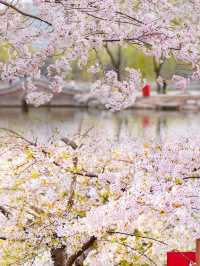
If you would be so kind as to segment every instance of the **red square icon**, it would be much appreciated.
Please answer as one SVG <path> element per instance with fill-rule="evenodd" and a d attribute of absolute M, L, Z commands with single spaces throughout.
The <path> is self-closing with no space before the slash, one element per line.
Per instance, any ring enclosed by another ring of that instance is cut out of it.
<path fill-rule="evenodd" d="M 191 266 L 196 260 L 196 252 L 180 252 L 172 251 L 167 253 L 167 266 Z"/>

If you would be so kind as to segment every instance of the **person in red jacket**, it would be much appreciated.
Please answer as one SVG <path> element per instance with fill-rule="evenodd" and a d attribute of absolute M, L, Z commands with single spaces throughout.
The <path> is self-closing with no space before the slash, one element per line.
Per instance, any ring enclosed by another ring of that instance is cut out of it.
<path fill-rule="evenodd" d="M 142 89 L 143 98 L 144 97 L 149 97 L 151 92 L 151 88 L 150 84 L 146 83 Z"/>

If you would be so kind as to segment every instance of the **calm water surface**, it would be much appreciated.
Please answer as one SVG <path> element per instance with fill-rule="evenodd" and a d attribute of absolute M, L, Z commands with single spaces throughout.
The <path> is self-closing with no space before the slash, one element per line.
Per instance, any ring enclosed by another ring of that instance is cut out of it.
<path fill-rule="evenodd" d="M 0 108 L 0 127 L 12 129 L 20 133 L 33 140 L 37 139 L 41 142 L 46 142 L 51 139 L 61 136 L 70 136 L 77 133 L 83 132 L 92 127 L 94 131 L 104 132 L 104 134 L 112 138 L 120 138 L 124 134 L 142 141 L 147 140 L 154 139 L 161 142 L 168 138 L 175 137 L 184 136 L 192 133 L 194 137 L 200 133 L 200 113 L 187 111 L 188 112 L 166 112 L 143 110 L 145 111 L 139 111 L 129 110 L 117 113 L 113 113 L 106 111 L 69 108 L 46 108 L 30 109 L 28 114 L 22 112 L 21 109 L 9 108 Z"/>

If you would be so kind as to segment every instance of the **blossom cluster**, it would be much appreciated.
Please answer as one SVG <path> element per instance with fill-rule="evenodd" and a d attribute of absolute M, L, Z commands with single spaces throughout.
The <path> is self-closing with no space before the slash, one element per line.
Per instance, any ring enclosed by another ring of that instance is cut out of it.
<path fill-rule="evenodd" d="M 141 77 L 139 72 L 133 69 L 129 69 L 129 79 L 126 81 L 119 81 L 117 78 L 117 73 L 113 71 L 110 71 L 105 74 L 105 78 L 103 80 L 99 80 L 93 84 L 91 92 L 91 96 L 98 99 L 100 103 L 102 103 L 107 108 L 116 111 L 123 109 L 125 109 L 133 105 L 135 101 L 136 97 L 136 92 L 140 87 L 141 81 Z"/>

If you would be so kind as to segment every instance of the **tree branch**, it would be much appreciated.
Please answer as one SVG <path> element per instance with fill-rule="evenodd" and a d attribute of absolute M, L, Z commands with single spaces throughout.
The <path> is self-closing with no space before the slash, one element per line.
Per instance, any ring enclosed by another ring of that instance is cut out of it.
<path fill-rule="evenodd" d="M 136 249 L 135 249 L 131 246 L 129 244 L 123 243 L 116 241 L 114 242 L 117 243 L 117 244 L 125 247 L 131 250 L 136 253 L 137 253 L 141 256 L 144 257 L 152 263 L 152 265 L 158 266 L 157 265 L 150 257 L 145 254 L 146 250 L 142 252 Z M 105 242 L 113 243 L 113 242 L 109 240 L 105 240 L 105 239 L 103 240 L 99 240 Z"/>
<path fill-rule="evenodd" d="M 194 179 L 200 179 L 200 176 L 187 176 L 189 177 L 184 177 L 183 180 Z"/>
<path fill-rule="evenodd" d="M 150 237 L 142 236 L 132 233 L 133 234 L 129 233 L 122 232 L 116 231 L 109 231 L 106 233 L 113 234 L 125 235 L 128 236 L 137 237 L 137 236 L 144 239 L 152 240 L 159 243 L 164 245 L 168 245 L 168 244 L 160 240 Z"/>
<path fill-rule="evenodd" d="M 11 214 L 11 213 L 2 206 L 0 206 L 0 211 L 5 217 L 9 219 L 9 218 Z"/>
<path fill-rule="evenodd" d="M 142 21 L 136 18 L 122 12 L 118 12 L 120 11 L 116 12 L 116 14 L 118 14 L 129 19 L 134 21 L 138 23 L 139 24 L 144 24 Z"/>
<path fill-rule="evenodd" d="M 114 57 L 110 49 L 109 50 L 109 45 L 108 47 L 107 42 L 104 46 L 106 51 L 110 58 L 112 64 L 115 69 L 117 69 L 117 62 L 116 62 Z"/>
<path fill-rule="evenodd" d="M 80 250 L 79 250 L 74 254 L 69 257 L 67 261 L 66 266 L 72 266 L 74 263 L 78 258 L 79 257 L 88 249 L 94 244 L 97 239 L 95 236 L 92 236 L 88 241 L 84 243 Z"/>
<path fill-rule="evenodd" d="M 51 250 L 51 257 L 53 261 L 54 265 L 55 266 L 66 266 L 66 259 L 67 255 L 66 257 L 65 247 L 63 246 L 64 247 L 56 248 Z"/>
<path fill-rule="evenodd" d="M 26 11 L 21 10 L 15 6 L 9 3 L 8 3 L 5 1 L 0 0 L 0 4 L 1 4 L 8 7 L 9 8 L 10 8 L 22 15 L 26 17 L 32 18 L 41 22 L 45 23 L 50 26 L 51 26 L 53 25 L 49 22 L 35 15 L 28 13 L 24 12 Z"/>
<path fill-rule="evenodd" d="M 1 127 L 0 130 L 5 131 L 6 131 L 11 134 L 15 135 L 16 137 L 21 139 L 27 143 L 31 145 L 36 147 L 37 146 L 36 143 L 33 142 L 27 139 L 21 135 L 17 132 L 13 130 L 6 128 Z"/>
<path fill-rule="evenodd" d="M 98 178 L 98 175 L 94 173 L 88 172 L 84 172 L 86 171 L 82 172 L 75 172 L 74 174 L 81 176 L 84 176 L 94 178 Z"/>
<path fill-rule="evenodd" d="M 71 146 L 75 151 L 78 147 L 78 145 L 73 141 L 65 137 L 63 137 L 62 139 L 61 137 L 61 142 L 62 140 L 65 144 Z"/>

